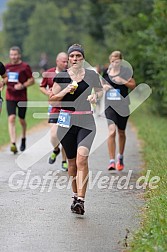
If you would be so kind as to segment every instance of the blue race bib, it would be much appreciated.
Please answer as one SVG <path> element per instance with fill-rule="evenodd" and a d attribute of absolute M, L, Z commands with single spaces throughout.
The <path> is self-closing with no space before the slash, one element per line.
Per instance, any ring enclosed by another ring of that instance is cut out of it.
<path fill-rule="evenodd" d="M 18 82 L 19 74 L 20 73 L 14 72 L 8 72 L 7 76 L 8 74 L 8 82 L 12 82 L 17 83 Z"/>
<path fill-rule="evenodd" d="M 50 104 L 48 107 L 48 115 L 50 115 L 52 108 L 52 106 Z"/>
<path fill-rule="evenodd" d="M 120 89 L 111 89 L 107 91 L 107 100 L 121 100 Z"/>
<path fill-rule="evenodd" d="M 71 115 L 72 114 L 62 111 L 60 111 L 58 119 L 57 124 L 58 125 L 62 127 L 69 128 L 70 127 Z"/>

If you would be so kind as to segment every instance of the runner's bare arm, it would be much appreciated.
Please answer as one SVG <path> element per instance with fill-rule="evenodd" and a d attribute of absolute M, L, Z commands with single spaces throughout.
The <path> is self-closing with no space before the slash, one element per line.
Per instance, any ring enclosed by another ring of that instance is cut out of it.
<path fill-rule="evenodd" d="M 132 78 L 124 85 L 131 89 L 134 89 L 136 87 L 136 83 L 134 78 Z"/>
<path fill-rule="evenodd" d="M 111 86 L 101 75 L 100 78 L 101 84 L 104 90 L 104 91 L 108 91 L 111 87 Z"/>
<path fill-rule="evenodd" d="M 31 78 L 29 78 L 25 83 L 24 81 L 23 85 L 25 88 L 30 86 L 34 84 L 35 84 L 34 79 L 32 76 Z"/>
<path fill-rule="evenodd" d="M 62 91 L 60 85 L 57 83 L 55 81 L 52 89 L 52 92 L 51 92 L 49 100 L 52 101 L 61 101 L 66 94 L 71 92 L 75 91 L 75 87 L 71 84 L 69 84 L 66 88 L 65 87 Z"/>
<path fill-rule="evenodd" d="M 29 78 L 26 82 L 22 83 L 18 82 L 19 83 L 15 84 L 14 88 L 17 90 L 21 90 L 30 86 L 34 84 L 35 84 L 34 79 L 32 76 L 31 78 Z"/>
<path fill-rule="evenodd" d="M 49 96 L 51 93 L 52 92 L 51 89 L 47 89 L 44 87 L 40 87 L 40 91 L 47 96 Z"/>
<path fill-rule="evenodd" d="M 88 96 L 87 100 L 91 103 L 93 104 L 97 102 L 97 100 L 101 98 L 103 96 L 103 92 L 102 88 L 94 88 L 94 93 Z"/>
<path fill-rule="evenodd" d="M 131 78 L 128 80 L 126 80 L 119 76 L 115 76 L 117 77 L 112 78 L 112 80 L 118 83 L 124 84 L 126 86 L 131 89 L 134 89 L 136 87 L 136 83 L 134 79 L 135 78 Z"/>
<path fill-rule="evenodd" d="M 96 98 L 97 99 L 98 99 L 102 98 L 103 94 L 103 88 L 99 88 L 95 87 L 94 90 L 95 90 Z"/>

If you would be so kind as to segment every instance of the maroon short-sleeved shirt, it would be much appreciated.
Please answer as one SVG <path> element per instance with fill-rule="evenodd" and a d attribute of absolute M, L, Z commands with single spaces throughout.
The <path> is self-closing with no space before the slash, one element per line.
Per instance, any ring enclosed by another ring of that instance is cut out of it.
<path fill-rule="evenodd" d="M 44 74 L 44 76 L 48 75 L 47 76 L 49 77 L 45 77 L 42 79 L 41 85 L 40 83 L 40 87 L 46 87 L 44 88 L 48 87 L 49 89 L 52 88 L 53 84 L 53 80 L 56 75 L 56 68 L 54 67 L 55 68 L 51 68 L 47 70 Z"/>
<path fill-rule="evenodd" d="M 49 77 L 44 77 L 42 80 L 41 85 L 40 83 L 40 87 L 44 87 L 47 88 L 47 86 L 50 90 L 52 87 L 54 82 L 53 81 L 53 80 L 57 73 L 56 72 L 56 67 L 52 68 L 51 68 L 46 71 L 44 75 L 44 76 L 46 75 Z M 51 112 L 50 110 L 50 114 L 55 113 L 59 113 L 60 109 L 61 108 L 52 107 Z"/>
<path fill-rule="evenodd" d="M 7 87 L 6 94 L 6 100 L 15 101 L 27 101 L 27 88 L 25 88 L 22 90 L 16 90 L 13 86 L 19 82 L 23 84 L 25 82 L 30 78 L 32 77 L 32 72 L 30 67 L 27 63 L 23 62 L 22 62 L 18 64 L 12 64 L 10 63 L 6 64 L 6 70 L 8 77 Z"/>

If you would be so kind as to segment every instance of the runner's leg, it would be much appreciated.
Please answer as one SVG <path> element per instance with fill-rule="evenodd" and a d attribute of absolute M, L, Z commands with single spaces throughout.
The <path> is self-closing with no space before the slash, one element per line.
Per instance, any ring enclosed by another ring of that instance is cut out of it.
<path fill-rule="evenodd" d="M 108 147 L 109 155 L 110 159 L 115 159 L 116 143 L 116 139 L 115 141 L 116 135 L 116 128 L 115 124 L 110 124 L 108 128 L 109 132 L 108 141 Z"/>
<path fill-rule="evenodd" d="M 7 112 L 8 116 L 8 127 L 10 139 L 11 143 L 14 143 L 15 145 L 16 141 L 16 131 L 15 127 L 16 113 L 16 103 L 15 101 L 11 101 L 7 100 L 6 103 Z"/>
<path fill-rule="evenodd" d="M 27 107 L 19 107 L 17 104 L 18 109 L 18 113 L 19 119 L 22 129 L 22 137 L 20 147 L 20 151 L 24 151 L 26 147 L 26 132 L 27 126 L 25 118 L 27 109 Z"/>
<path fill-rule="evenodd" d="M 72 190 L 74 194 L 77 194 L 77 186 L 76 181 L 77 169 L 76 162 L 76 158 L 72 158 L 74 159 L 68 159 L 68 174 L 70 178 L 71 180 L 72 178 Z"/>
<path fill-rule="evenodd" d="M 56 120 L 55 123 L 49 123 L 51 127 L 50 132 L 50 139 L 51 143 L 53 146 L 54 147 L 53 152 L 52 152 L 50 157 L 49 158 L 49 164 L 53 164 L 56 160 L 57 155 L 60 153 L 59 145 L 59 141 L 57 137 L 57 133 L 58 125 L 56 125 Z"/>
<path fill-rule="evenodd" d="M 125 131 L 128 119 L 128 115 L 127 117 L 123 117 L 119 115 L 118 116 L 118 133 L 119 149 L 119 153 L 117 157 L 117 162 L 116 166 L 117 170 L 123 170 L 124 168 L 124 164 L 123 157 L 125 146 L 126 140 L 126 136 Z"/>
<path fill-rule="evenodd" d="M 12 114 L 14 115 L 10 115 L 8 118 L 8 126 L 10 139 L 11 143 L 16 143 L 16 134 L 15 123 L 16 115 Z"/>
<path fill-rule="evenodd" d="M 88 180 L 88 149 L 86 147 L 80 146 L 78 149 L 76 162 L 77 166 L 77 175 L 76 179 L 77 185 L 77 191 L 78 197 L 85 198 L 86 191 Z"/>
<path fill-rule="evenodd" d="M 20 123 L 22 128 L 22 138 L 26 138 L 26 131 L 27 125 L 25 119 L 19 118 Z"/>
<path fill-rule="evenodd" d="M 119 154 L 123 155 L 124 152 L 126 139 L 125 130 L 122 130 L 118 129 L 118 133 L 119 143 Z"/>

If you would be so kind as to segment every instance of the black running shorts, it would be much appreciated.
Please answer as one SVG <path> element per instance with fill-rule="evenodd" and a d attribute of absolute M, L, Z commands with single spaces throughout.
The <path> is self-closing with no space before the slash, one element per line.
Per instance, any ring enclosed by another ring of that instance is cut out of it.
<path fill-rule="evenodd" d="M 57 136 L 65 150 L 68 159 L 72 159 L 76 157 L 78 147 L 82 146 L 87 148 L 90 151 L 96 132 L 96 128 L 94 120 L 92 115 L 81 116 L 80 114 L 80 116 L 76 116 L 77 119 L 73 121 L 73 123 L 70 128 L 71 129 L 60 127 L 59 125 L 58 129 Z"/>
<path fill-rule="evenodd" d="M 12 115 L 16 115 L 16 108 L 18 108 L 18 114 L 19 118 L 24 119 L 25 119 L 25 118 L 27 107 L 19 107 L 18 105 L 18 101 L 10 101 L 8 100 L 6 101 L 7 109 L 8 116 Z"/>
<path fill-rule="evenodd" d="M 113 123 L 113 122 L 117 125 L 118 129 L 123 130 L 125 130 L 129 116 L 124 117 L 118 114 L 115 110 L 110 107 L 108 107 L 105 111 L 105 115 L 107 119 L 108 125 L 114 124 Z M 128 110 L 130 109 L 128 108 L 127 108 Z"/>
<path fill-rule="evenodd" d="M 50 114 L 49 116 L 48 123 L 51 123 L 56 124 L 58 119 L 58 114 Z"/>

